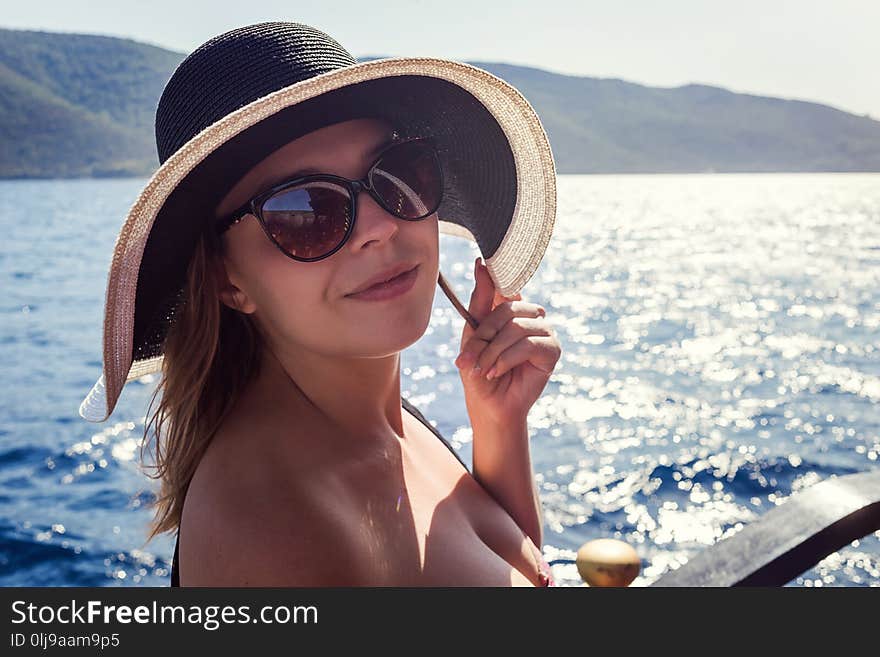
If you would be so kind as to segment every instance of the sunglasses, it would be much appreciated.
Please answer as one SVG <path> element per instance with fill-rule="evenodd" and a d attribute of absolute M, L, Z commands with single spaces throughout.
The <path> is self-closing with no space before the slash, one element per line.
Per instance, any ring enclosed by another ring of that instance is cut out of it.
<path fill-rule="evenodd" d="M 438 210 L 443 197 L 443 176 L 434 138 L 419 137 L 393 143 L 381 151 L 363 179 L 353 180 L 331 174 L 314 174 L 298 177 L 273 187 L 254 197 L 216 226 L 217 235 L 221 234 L 248 214 L 254 215 L 271 241 L 287 256 L 297 261 L 310 262 L 329 257 L 344 245 L 353 231 L 357 213 L 357 200 L 360 190 L 366 190 L 379 205 L 396 217 L 409 221 L 423 220 Z"/>

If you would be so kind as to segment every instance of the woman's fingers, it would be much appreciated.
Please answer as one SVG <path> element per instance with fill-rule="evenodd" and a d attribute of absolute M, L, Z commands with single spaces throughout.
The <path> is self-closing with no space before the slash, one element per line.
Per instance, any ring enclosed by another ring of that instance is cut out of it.
<path fill-rule="evenodd" d="M 517 343 L 531 336 L 550 336 L 552 332 L 546 321 L 542 318 L 517 317 L 507 322 L 489 343 L 485 343 L 479 354 L 475 355 L 476 363 L 473 369 L 478 369 L 488 374 L 491 368 L 498 360 L 501 354 Z"/>
<path fill-rule="evenodd" d="M 506 302 L 495 308 L 465 342 L 455 364 L 462 369 L 469 368 L 476 364 L 483 370 L 497 359 L 499 354 L 517 341 L 531 335 L 552 335 L 552 329 L 544 318 L 547 312 L 540 306 L 520 301 Z"/>
<path fill-rule="evenodd" d="M 488 315 L 484 317 L 479 326 L 469 338 L 487 341 L 491 340 L 506 323 L 517 317 L 542 317 L 546 316 L 546 310 L 541 305 L 523 301 L 509 301 L 496 306 Z"/>
<path fill-rule="evenodd" d="M 546 335 L 531 335 L 516 342 L 501 352 L 495 360 L 489 363 L 485 369 L 485 376 L 487 380 L 499 378 L 511 370 L 524 363 L 528 362 L 537 369 L 547 374 L 552 372 L 558 357 L 557 343 L 554 337 Z"/>

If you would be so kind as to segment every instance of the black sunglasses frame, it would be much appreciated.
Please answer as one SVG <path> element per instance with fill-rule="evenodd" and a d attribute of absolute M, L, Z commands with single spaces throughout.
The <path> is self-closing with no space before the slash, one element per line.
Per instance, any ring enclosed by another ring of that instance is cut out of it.
<path fill-rule="evenodd" d="M 391 143 L 379 153 L 363 178 L 354 181 L 334 174 L 311 174 L 295 178 L 279 184 L 253 197 L 223 220 L 217 223 L 215 229 L 218 236 L 222 234 L 247 214 L 253 214 L 259 221 L 265 234 L 280 251 L 292 259 L 302 262 L 312 262 L 321 260 L 331 256 L 346 244 L 354 228 L 357 217 L 357 200 L 361 190 L 366 190 L 381 207 L 397 218 L 408 221 L 420 221 L 435 213 L 442 203 L 444 187 L 443 169 L 436 148 L 436 140 L 432 137 L 416 137 Z M 347 231 L 337 246 L 327 253 L 313 258 L 307 258 L 293 255 L 281 246 L 272 236 L 262 216 L 262 208 L 264 203 L 276 194 L 289 188 L 313 181 L 327 181 L 336 183 L 348 190 L 352 214 Z M 376 167 L 390 150 L 414 142 L 426 143 L 431 147 L 429 151 L 434 158 L 439 176 L 440 191 L 436 206 L 425 214 L 415 218 L 401 217 L 388 207 L 372 185 L 371 178 Z"/>

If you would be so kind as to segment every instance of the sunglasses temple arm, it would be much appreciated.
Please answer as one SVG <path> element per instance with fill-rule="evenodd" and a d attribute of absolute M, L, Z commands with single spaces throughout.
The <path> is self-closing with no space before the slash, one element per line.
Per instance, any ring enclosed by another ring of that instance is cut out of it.
<path fill-rule="evenodd" d="M 459 300 L 441 272 L 438 272 L 438 283 L 445 294 L 459 313 L 468 323 L 475 330 L 479 327 L 479 323 L 468 311 Z"/>

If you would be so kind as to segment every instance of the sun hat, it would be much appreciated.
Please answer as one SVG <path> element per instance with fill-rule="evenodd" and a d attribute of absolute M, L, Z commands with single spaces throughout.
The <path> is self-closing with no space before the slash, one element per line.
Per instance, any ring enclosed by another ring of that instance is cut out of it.
<path fill-rule="evenodd" d="M 200 232 L 213 221 L 213 210 L 225 194 L 251 167 L 285 144 L 316 129 L 353 118 L 372 117 L 388 119 L 403 136 L 433 136 L 444 173 L 443 201 L 437 211 L 439 232 L 475 241 L 500 294 L 514 297 L 535 273 L 549 244 L 556 213 L 556 170 L 547 135 L 534 109 L 518 90 L 489 72 L 461 62 L 430 57 L 396 57 L 360 62 L 325 32 L 303 23 L 272 21 L 236 28 L 206 41 L 183 60 L 167 82 L 157 106 L 155 124 L 159 166 L 130 209 L 118 234 L 109 270 L 104 313 L 102 374 L 79 407 L 80 416 L 93 423 L 109 419 L 126 382 L 162 370 L 163 342 L 182 296 L 187 265 Z"/>

